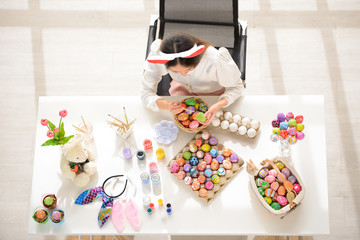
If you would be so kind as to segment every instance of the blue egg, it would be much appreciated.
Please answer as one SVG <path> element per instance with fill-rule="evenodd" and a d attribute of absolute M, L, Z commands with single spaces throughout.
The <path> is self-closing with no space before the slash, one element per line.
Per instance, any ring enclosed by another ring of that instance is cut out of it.
<path fill-rule="evenodd" d="M 199 161 L 197 157 L 193 156 L 194 157 L 191 157 L 189 161 L 192 166 L 194 166 L 198 165 Z"/>
<path fill-rule="evenodd" d="M 280 125 L 280 130 L 287 130 L 288 128 L 288 123 L 286 122 L 281 122 Z"/>
<path fill-rule="evenodd" d="M 217 157 L 218 153 L 216 149 L 211 149 L 210 151 L 210 155 L 213 157 Z"/>
<path fill-rule="evenodd" d="M 205 176 L 209 178 L 211 177 L 213 173 L 211 169 L 206 169 L 204 173 Z"/>

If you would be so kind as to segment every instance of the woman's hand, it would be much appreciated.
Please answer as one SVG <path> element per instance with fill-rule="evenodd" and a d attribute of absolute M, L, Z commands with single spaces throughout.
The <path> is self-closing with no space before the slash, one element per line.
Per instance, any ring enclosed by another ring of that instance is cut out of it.
<path fill-rule="evenodd" d="M 171 111 L 174 115 L 180 113 L 184 110 L 182 106 L 181 108 L 181 104 L 180 101 L 172 101 L 174 102 L 169 102 L 169 111 Z"/>
<path fill-rule="evenodd" d="M 218 101 L 218 102 L 211 106 L 205 114 L 206 120 L 204 123 L 204 125 L 208 125 L 212 122 L 215 117 L 217 112 L 224 106 L 228 103 L 227 99 L 223 98 Z"/>

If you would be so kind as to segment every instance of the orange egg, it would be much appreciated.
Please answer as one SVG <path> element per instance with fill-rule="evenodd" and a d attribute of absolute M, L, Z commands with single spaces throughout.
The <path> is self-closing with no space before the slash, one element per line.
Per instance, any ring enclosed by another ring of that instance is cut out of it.
<path fill-rule="evenodd" d="M 278 188 L 277 192 L 279 195 L 284 196 L 286 192 L 286 190 L 284 186 L 282 185 Z"/>
<path fill-rule="evenodd" d="M 222 155 L 226 157 L 230 157 L 230 156 L 232 153 L 230 149 L 224 149 L 222 153 Z"/>
<path fill-rule="evenodd" d="M 178 166 L 183 167 L 185 164 L 186 163 L 184 159 L 182 158 L 178 159 L 176 162 L 180 165 Z"/>

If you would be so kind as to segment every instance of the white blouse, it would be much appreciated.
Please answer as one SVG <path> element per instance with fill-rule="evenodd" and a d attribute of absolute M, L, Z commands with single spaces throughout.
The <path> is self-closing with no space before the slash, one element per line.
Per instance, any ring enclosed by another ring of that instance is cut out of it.
<path fill-rule="evenodd" d="M 158 84 L 161 80 L 163 75 L 169 74 L 172 78 L 174 80 L 180 83 L 189 91 L 193 93 L 212 93 L 225 87 L 225 92 L 221 95 L 219 99 L 225 98 L 229 101 L 226 107 L 233 103 L 238 98 L 239 98 L 244 88 L 242 83 L 240 71 L 226 48 L 220 48 L 218 51 L 216 48 L 210 46 L 206 50 L 198 65 L 184 77 L 180 74 L 167 69 L 164 64 L 156 64 L 145 61 L 144 68 L 144 78 L 141 85 L 141 95 L 143 103 L 149 108 L 155 111 L 159 110 L 156 101 L 162 97 L 156 95 L 157 87 Z M 152 42 L 151 49 L 149 56 L 160 55 L 160 48 L 161 40 L 159 39 Z"/>

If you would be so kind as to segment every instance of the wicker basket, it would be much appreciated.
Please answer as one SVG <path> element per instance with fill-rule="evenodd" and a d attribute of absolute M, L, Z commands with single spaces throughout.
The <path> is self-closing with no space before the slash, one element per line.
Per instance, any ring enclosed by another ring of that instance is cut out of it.
<path fill-rule="evenodd" d="M 177 116 L 180 114 L 175 114 L 174 116 L 174 120 L 178 127 L 182 130 L 186 132 L 192 133 L 196 133 L 206 128 L 209 125 L 204 125 L 200 123 L 199 127 L 195 129 L 188 128 L 182 125 L 180 121 L 179 121 Z M 195 97 L 190 97 L 185 99 L 180 103 L 185 103 L 186 99 L 187 100 L 192 98 L 197 101 L 196 102 L 200 104 L 200 103 L 204 103 L 205 104 L 208 109 L 209 107 L 208 105 L 203 99 Z"/>
<path fill-rule="evenodd" d="M 305 194 L 305 190 L 304 185 L 300 177 L 293 167 L 285 160 L 280 158 L 281 157 L 275 157 L 274 159 L 270 160 L 265 160 L 260 164 L 262 165 L 260 169 L 256 169 L 256 170 L 253 174 L 249 173 L 250 183 L 251 187 L 257 197 L 263 206 L 271 213 L 278 216 L 284 217 L 298 206 L 303 199 Z M 278 161 L 280 161 L 286 165 L 284 166 L 290 170 L 292 175 L 296 177 L 296 183 L 297 183 L 301 186 L 301 190 L 296 196 L 292 202 L 288 202 L 288 204 L 278 210 L 273 209 L 265 200 L 264 198 L 259 192 L 255 182 L 256 176 L 258 176 L 259 170 L 264 167 L 268 168 L 269 170 L 273 169 L 277 168 L 275 164 Z M 246 167 L 248 168 L 249 166 Z"/>

